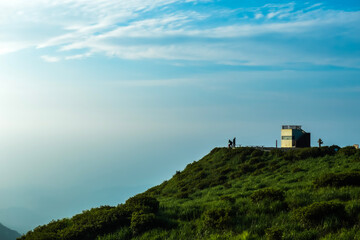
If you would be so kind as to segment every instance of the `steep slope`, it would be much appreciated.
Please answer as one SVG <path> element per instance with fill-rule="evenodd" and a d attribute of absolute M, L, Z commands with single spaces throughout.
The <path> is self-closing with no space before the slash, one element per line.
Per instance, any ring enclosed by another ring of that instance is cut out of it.
<path fill-rule="evenodd" d="M 21 240 L 58 239 L 80 240 L 151 239 L 295 239 L 360 239 L 360 151 L 351 147 L 341 148 L 335 146 L 329 147 L 300 149 L 285 151 L 280 150 L 264 151 L 253 148 L 238 148 L 234 149 L 216 148 L 201 160 L 190 164 L 182 171 L 177 171 L 173 178 L 134 197 L 115 207 L 104 206 L 86 211 L 71 218 L 54 221 L 44 226 L 39 227 L 23 236 Z"/>
<path fill-rule="evenodd" d="M 0 223 L 0 239 L 3 240 L 14 240 L 19 237 L 20 237 L 20 234 L 17 232 L 6 227 Z"/>

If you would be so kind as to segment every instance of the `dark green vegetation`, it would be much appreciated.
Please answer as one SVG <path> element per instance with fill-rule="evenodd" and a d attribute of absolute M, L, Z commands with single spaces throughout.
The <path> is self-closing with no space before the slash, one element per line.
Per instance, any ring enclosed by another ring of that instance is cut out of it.
<path fill-rule="evenodd" d="M 19 237 L 20 237 L 20 234 L 17 232 L 8 228 L 1 224 L 0 225 L 0 239 L 3 240 L 14 240 Z"/>
<path fill-rule="evenodd" d="M 19 239 L 24 240 L 33 240 L 58 239 L 73 240 L 166 239 L 218 239 L 224 240 L 267 239 L 271 240 L 284 239 L 291 240 L 334 239 L 360 239 L 360 151 L 351 147 L 341 148 L 335 146 L 331 147 L 297 149 L 288 151 L 274 150 L 267 152 L 252 148 L 238 148 L 234 149 L 216 148 L 201 160 L 190 164 L 182 171 L 177 171 L 173 178 L 134 197 L 115 207 L 104 206 L 86 211 L 69 219 L 58 220 L 37 228 Z"/>

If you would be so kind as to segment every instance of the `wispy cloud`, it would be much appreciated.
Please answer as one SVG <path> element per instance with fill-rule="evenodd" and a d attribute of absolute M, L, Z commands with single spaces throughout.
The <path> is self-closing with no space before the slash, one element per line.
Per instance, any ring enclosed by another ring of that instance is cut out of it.
<path fill-rule="evenodd" d="M 69 54 L 61 58 L 66 60 L 81 59 L 91 56 L 95 53 L 127 59 L 152 59 L 202 61 L 208 61 L 221 64 L 226 63 L 245 65 L 281 65 L 296 62 L 315 64 L 321 63 L 339 66 L 360 67 L 357 55 L 347 56 L 346 61 L 341 61 L 342 57 L 332 53 L 330 48 L 327 54 L 316 52 L 316 44 L 334 34 L 343 36 L 345 42 L 347 38 L 360 38 L 359 33 L 360 11 L 349 11 L 325 9 L 321 3 L 302 5 L 292 2 L 285 4 L 268 4 L 256 8 L 242 9 L 242 16 L 235 16 L 233 11 L 228 11 L 224 8 L 210 12 L 205 12 L 194 4 L 207 1 L 193 0 L 134 0 L 130 1 L 100 0 L 93 1 L 77 0 L 68 0 L 44 1 L 36 0 L 25 5 L 30 13 L 26 15 L 36 24 L 48 17 L 50 26 L 55 26 L 58 30 L 44 37 L 35 45 L 39 49 L 49 51 L 49 55 Z M 299 50 L 299 46 L 294 44 L 290 46 L 286 39 L 293 39 L 310 42 L 314 38 L 311 48 Z M 26 9 L 17 9 L 21 0 L 15 0 L 15 3 L 4 3 L 0 2 L 0 6 L 4 6 L 17 12 L 25 11 Z M 239 18 L 230 22 L 217 19 L 217 13 Z M 204 19 L 213 24 L 204 24 Z M 56 56 L 56 62 L 61 59 Z M 185 5 L 191 4 L 191 8 Z M 79 55 L 78 51 L 84 52 Z"/>
<path fill-rule="evenodd" d="M 50 63 L 54 63 L 59 61 L 62 60 L 58 57 L 51 56 L 45 55 L 41 56 L 41 58 L 45 61 Z"/>
<path fill-rule="evenodd" d="M 19 51 L 24 49 L 32 45 L 31 43 L 25 42 L 18 42 L 6 41 L 2 42 L 0 38 L 0 55 L 5 54 L 6 54 Z"/>

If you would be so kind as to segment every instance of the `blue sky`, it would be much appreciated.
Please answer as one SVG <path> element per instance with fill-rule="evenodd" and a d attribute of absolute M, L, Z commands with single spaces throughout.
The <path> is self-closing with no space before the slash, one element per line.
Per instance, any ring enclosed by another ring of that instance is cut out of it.
<path fill-rule="evenodd" d="M 132 195 L 164 181 L 191 162 L 200 158 L 216 146 L 224 146 L 229 138 L 236 136 L 238 144 L 274 146 L 282 124 L 299 124 L 312 133 L 313 145 L 320 136 L 326 145 L 336 144 L 342 146 L 360 143 L 360 78 L 360 3 L 356 1 L 280 1 L 180 0 L 32 0 L 0 1 L 0 164 L 0 195 L 0 222 L 23 232 L 54 219 L 70 216 L 88 208 L 106 204 L 115 205 L 122 202 Z"/>

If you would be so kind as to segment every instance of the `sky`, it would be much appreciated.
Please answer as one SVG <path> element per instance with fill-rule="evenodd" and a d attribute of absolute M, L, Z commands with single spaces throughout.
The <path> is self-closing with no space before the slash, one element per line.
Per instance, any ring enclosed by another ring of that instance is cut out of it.
<path fill-rule="evenodd" d="M 282 124 L 298 124 L 311 133 L 313 146 L 320 137 L 326 145 L 346 146 L 360 143 L 360 3 L 356 0 L 301 1 L 221 0 L 0 0 L 0 196 L 0 222 L 22 233 L 51 220 L 72 216 L 86 209 L 103 205 L 116 205 L 154 185 L 158 185 L 191 162 L 198 160 L 214 147 L 227 145 L 227 140 L 237 136 L 237 143 L 243 146 L 274 146 L 279 139 Z"/>

